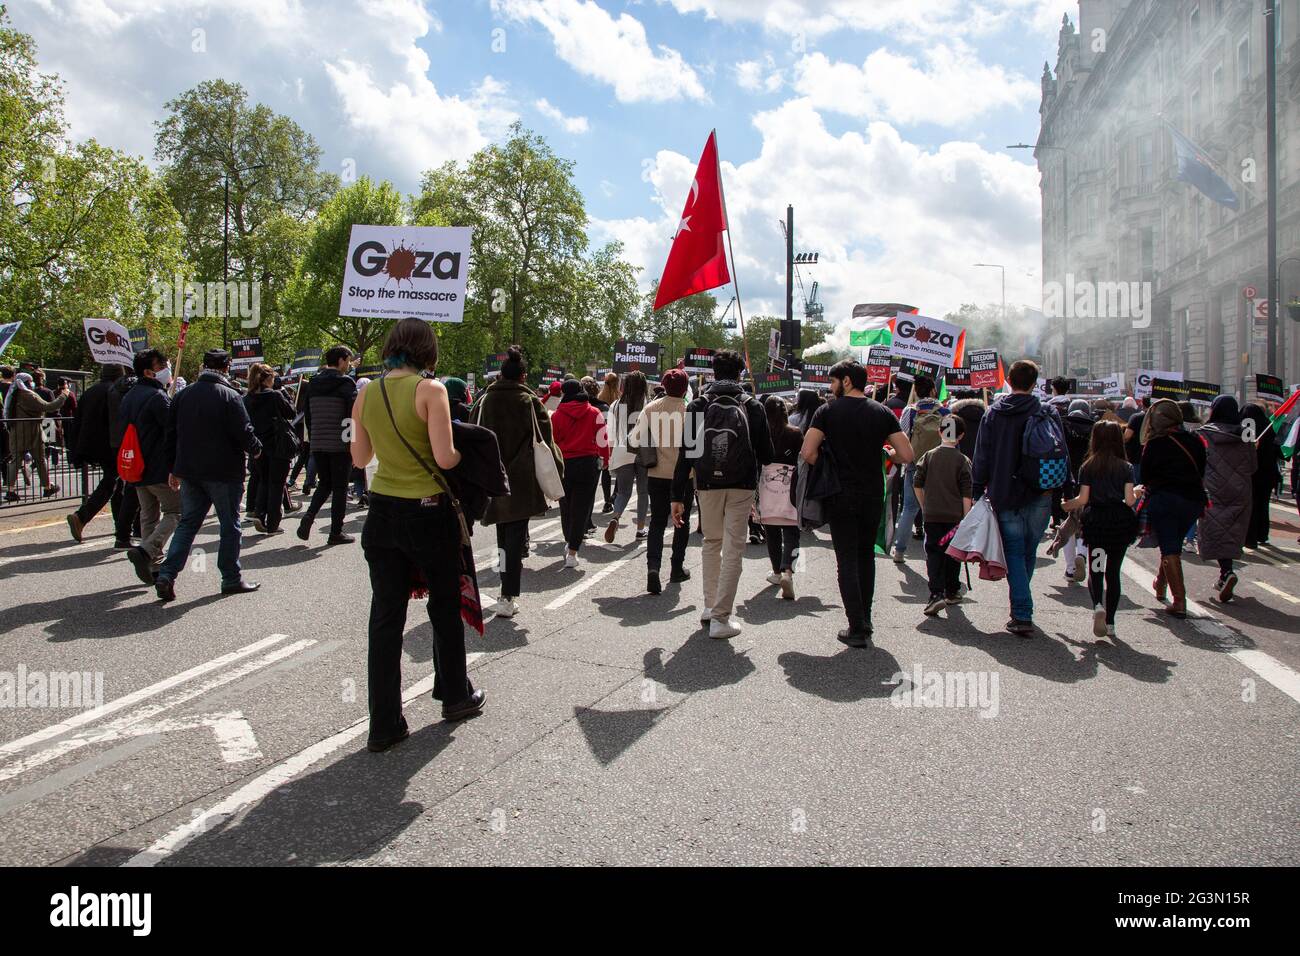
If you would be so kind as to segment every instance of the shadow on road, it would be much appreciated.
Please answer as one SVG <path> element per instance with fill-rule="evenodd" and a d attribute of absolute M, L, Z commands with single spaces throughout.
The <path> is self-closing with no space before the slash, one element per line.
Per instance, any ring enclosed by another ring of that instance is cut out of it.
<path fill-rule="evenodd" d="M 784 669 L 787 683 L 796 690 L 836 703 L 850 703 L 863 700 L 888 698 L 896 687 L 890 683 L 891 678 L 902 669 L 892 653 L 878 646 L 865 649 L 846 648 L 831 656 L 812 655 L 801 652 L 786 652 L 778 656 L 778 662 Z"/>

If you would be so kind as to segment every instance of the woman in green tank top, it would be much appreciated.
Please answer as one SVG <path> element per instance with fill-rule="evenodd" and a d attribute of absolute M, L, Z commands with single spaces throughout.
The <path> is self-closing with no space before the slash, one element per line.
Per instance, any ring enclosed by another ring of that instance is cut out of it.
<path fill-rule="evenodd" d="M 435 679 L 433 697 L 443 702 L 443 719 L 460 720 L 480 713 L 487 695 L 474 689 L 467 678 L 460 578 L 461 531 L 444 472 L 457 466 L 461 457 L 454 444 L 447 391 L 441 383 L 423 376 L 437 367 L 437 340 L 430 324 L 410 317 L 395 324 L 382 349 L 386 373 L 358 394 L 352 413 L 353 435 L 351 450 L 354 465 L 363 468 L 378 458 L 362 540 L 372 588 L 369 628 L 368 674 L 370 711 L 369 750 L 382 752 L 410 735 L 402 713 L 400 668 L 407 609 L 413 582 L 422 580 L 428 589 L 428 611 L 433 628 Z"/>

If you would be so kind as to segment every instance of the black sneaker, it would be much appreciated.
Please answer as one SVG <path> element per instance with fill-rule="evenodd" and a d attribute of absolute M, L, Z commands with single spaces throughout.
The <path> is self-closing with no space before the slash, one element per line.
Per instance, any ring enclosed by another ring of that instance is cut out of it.
<path fill-rule="evenodd" d="M 847 628 L 838 632 L 837 639 L 842 643 L 850 647 L 857 648 L 866 648 L 871 646 L 872 633 L 869 629 L 863 630 L 858 630 Z"/>
<path fill-rule="evenodd" d="M 297 537 L 304 541 L 309 540 L 310 533 L 313 522 L 311 518 L 304 517 L 299 523 L 296 533 Z"/>
<path fill-rule="evenodd" d="M 461 703 L 451 706 L 444 706 L 441 713 L 445 721 L 458 721 L 478 715 L 483 709 L 486 699 L 486 692 L 480 689 L 474 692 L 471 696 Z"/>
<path fill-rule="evenodd" d="M 1019 637 L 1026 638 L 1032 637 L 1035 629 L 1032 621 L 1013 619 L 1006 623 L 1006 630 Z"/>
<path fill-rule="evenodd" d="M 1221 579 L 1217 586 L 1218 596 L 1218 600 L 1223 603 L 1231 601 L 1236 586 L 1238 582 L 1238 576 L 1233 572 Z"/>
<path fill-rule="evenodd" d="M 947 600 L 941 595 L 932 595 L 928 603 L 924 609 L 925 616 L 936 616 L 947 604 Z"/>
<path fill-rule="evenodd" d="M 155 580 L 152 559 L 148 552 L 141 547 L 134 547 L 125 554 L 132 565 L 138 579 L 147 586 L 153 584 Z"/>
<path fill-rule="evenodd" d="M 167 603 L 175 600 L 174 583 L 170 580 L 159 577 L 154 583 L 157 596 L 161 602 Z"/>
<path fill-rule="evenodd" d="M 691 576 L 689 571 L 680 565 L 672 567 L 670 574 L 670 582 L 675 582 L 679 583 L 689 580 Z"/>
<path fill-rule="evenodd" d="M 130 538 L 115 538 L 114 550 L 128 550 L 134 547 Z"/>
<path fill-rule="evenodd" d="M 355 537 L 344 533 L 332 534 L 327 538 L 327 545 L 337 545 L 350 544 L 355 542 Z"/>
<path fill-rule="evenodd" d="M 655 571 L 649 571 L 647 579 L 647 591 L 649 594 L 656 595 L 660 594 L 662 590 L 659 572 Z"/>

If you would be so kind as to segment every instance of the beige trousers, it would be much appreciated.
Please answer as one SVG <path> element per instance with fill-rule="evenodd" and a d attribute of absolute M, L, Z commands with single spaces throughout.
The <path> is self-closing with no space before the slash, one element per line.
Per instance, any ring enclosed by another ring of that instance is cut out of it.
<path fill-rule="evenodd" d="M 704 606 L 710 617 L 715 620 L 726 618 L 732 613 L 748 536 L 748 522 L 756 492 L 751 489 L 715 489 L 698 491 L 702 531 L 704 536 L 702 559 Z"/>

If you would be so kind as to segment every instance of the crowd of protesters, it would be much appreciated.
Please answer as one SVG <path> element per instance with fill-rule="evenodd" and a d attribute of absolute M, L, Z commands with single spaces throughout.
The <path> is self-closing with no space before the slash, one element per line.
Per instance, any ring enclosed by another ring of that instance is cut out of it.
<path fill-rule="evenodd" d="M 1029 639 L 1037 633 L 1031 583 L 1049 527 L 1068 582 L 1088 585 L 1096 640 L 1114 641 L 1124 560 L 1135 544 L 1160 550 L 1153 592 L 1175 619 L 1189 613 L 1183 559 L 1188 547 L 1220 569 L 1213 597 L 1232 601 L 1244 551 L 1269 545 L 1269 501 L 1279 483 L 1280 443 L 1268 410 L 1223 394 L 1210 405 L 1204 423 L 1191 403 L 1072 397 L 1066 380 L 1054 380 L 1043 395 L 1038 366 L 1024 359 L 1009 366 L 1001 392 L 940 395 L 940 383 L 923 375 L 872 387 L 866 368 L 852 360 L 831 366 L 827 393 L 803 387 L 791 403 L 779 395 L 756 396 L 737 352 L 716 351 L 709 376 L 671 368 L 655 380 L 640 371 L 560 379 L 534 390 L 523 350 L 512 345 L 495 377 L 475 395 L 461 378 L 436 379 L 438 340 L 428 323 L 409 318 L 396 323 L 382 349 L 383 374 L 372 383 L 354 373 L 359 358 L 343 345 L 325 351 L 321 368 L 307 380 L 287 380 L 268 364 L 254 364 L 239 383 L 226 350 L 207 351 L 197 380 L 179 389 L 167 356 L 155 348 L 136 353 L 133 367 L 104 365 L 98 381 L 80 394 L 37 373 L 1 368 L 6 499 L 16 501 L 19 474 L 45 497 L 58 493 L 48 468 L 63 448 L 72 463 L 96 468 L 98 479 L 66 522 L 76 542 L 106 504 L 112 516 L 114 543 L 161 602 L 175 601 L 177 580 L 207 515 L 215 512 L 220 541 L 217 562 L 223 595 L 258 590 L 242 573 L 239 550 L 246 517 L 259 535 L 280 535 L 285 512 L 301 511 L 296 535 L 306 542 L 322 509 L 329 503 L 328 547 L 356 543 L 344 530 L 349 508 L 367 510 L 360 541 L 373 593 L 369 615 L 370 748 L 383 751 L 409 735 L 401 710 L 401 651 L 408 601 L 426 595 L 434 634 L 435 694 L 448 720 L 474 716 L 487 700 L 466 673 L 464 625 L 521 613 L 530 522 L 558 504 L 565 573 L 581 573 L 580 551 L 592 535 L 613 545 L 626 527 L 645 548 L 647 596 L 662 594 L 665 543 L 669 554 L 668 584 L 685 586 L 693 513 L 701 536 L 700 622 L 716 640 L 742 633 L 733 611 L 748 543 L 764 543 L 776 596 L 793 602 L 802 548 L 813 542 L 812 528 L 828 529 L 846 626 L 836 636 L 849 647 L 871 647 L 877 554 L 906 564 L 911 540 L 921 539 L 929 595 L 922 613 L 931 618 L 971 597 L 960 576 L 972 535 L 999 542 L 972 557 L 1007 583 L 1010 633 Z M 492 603 L 478 596 L 470 537 L 478 523 L 494 528 L 500 591 Z"/>

